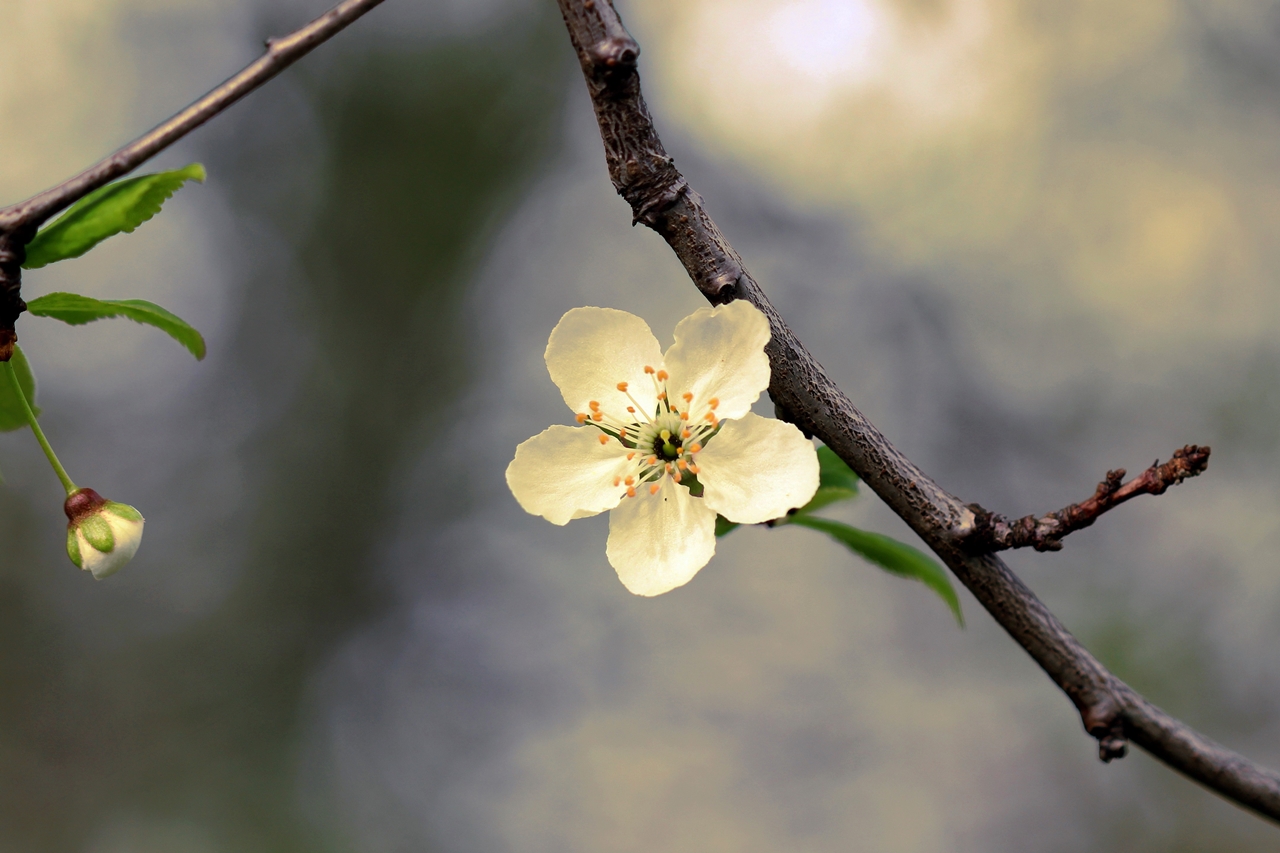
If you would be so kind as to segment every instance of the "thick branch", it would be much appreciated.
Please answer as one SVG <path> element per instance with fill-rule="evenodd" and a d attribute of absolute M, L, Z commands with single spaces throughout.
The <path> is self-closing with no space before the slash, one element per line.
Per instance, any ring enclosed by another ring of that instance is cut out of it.
<path fill-rule="evenodd" d="M 20 266 L 25 258 L 23 248 L 44 221 L 94 190 L 127 173 L 177 141 L 277 75 L 319 45 L 380 4 L 384 0 L 345 0 L 331 10 L 300 29 L 282 38 L 269 39 L 264 55 L 200 99 L 152 130 L 86 170 L 22 202 L 0 210 L 0 362 L 9 360 L 16 338 L 15 321 L 25 308 L 21 298 Z"/>
<path fill-rule="evenodd" d="M 972 504 L 976 519 L 972 532 L 965 538 L 964 547 L 973 554 L 1028 547 L 1041 551 L 1056 551 L 1062 549 L 1062 539 L 1072 532 L 1092 525 L 1100 515 L 1140 494 L 1158 495 L 1189 477 L 1194 477 L 1206 469 L 1210 452 L 1208 447 L 1189 445 L 1175 452 L 1171 460 L 1161 465 L 1158 460 L 1139 476 L 1127 482 L 1122 482 L 1126 474 L 1125 468 L 1108 471 L 1104 480 L 1099 483 L 1093 497 L 1040 517 L 1029 515 L 1013 521 Z"/>
<path fill-rule="evenodd" d="M 831 447 L 942 559 L 1011 637 L 1022 646 L 1076 705 L 1088 732 L 1097 739 L 1103 761 L 1122 756 L 1129 737 L 1158 759 L 1246 808 L 1280 822 L 1280 776 L 1220 747 L 1146 702 L 1092 657 L 1018 577 L 993 554 L 970 554 L 962 545 L 978 523 L 974 511 L 942 489 L 891 445 L 840 391 L 786 325 L 708 215 L 699 196 L 690 189 L 663 148 L 645 104 L 635 66 L 640 50 L 623 26 L 609 0 L 558 0 L 596 111 L 611 179 L 620 194 L 631 204 L 636 221 L 647 224 L 665 238 L 701 292 L 716 305 L 739 298 L 752 302 L 768 316 L 773 334 L 767 349 L 773 373 L 769 391 L 780 414 Z"/>

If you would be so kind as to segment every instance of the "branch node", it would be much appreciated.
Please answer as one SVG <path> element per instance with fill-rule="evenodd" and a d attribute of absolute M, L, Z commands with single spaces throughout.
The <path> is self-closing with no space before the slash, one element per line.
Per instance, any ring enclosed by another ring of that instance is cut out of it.
<path fill-rule="evenodd" d="M 1111 698 L 1107 697 L 1082 709 L 1081 714 L 1083 723 L 1088 733 L 1098 741 L 1099 759 L 1105 763 L 1125 757 L 1128 747 L 1128 739 L 1125 732 L 1123 717 L 1118 706 Z"/>

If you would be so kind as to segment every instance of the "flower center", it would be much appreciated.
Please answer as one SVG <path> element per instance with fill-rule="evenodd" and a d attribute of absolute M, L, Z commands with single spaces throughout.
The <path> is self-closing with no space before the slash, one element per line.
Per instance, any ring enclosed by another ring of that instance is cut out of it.
<path fill-rule="evenodd" d="M 681 394 L 682 402 L 673 405 L 668 398 L 667 383 L 669 376 L 666 371 L 646 366 L 645 373 L 651 376 L 658 402 L 656 411 L 651 417 L 629 391 L 627 382 L 619 382 L 616 387 L 634 404 L 626 407 L 626 413 L 606 412 L 598 401 L 589 402 L 590 412 L 576 415 L 577 423 L 595 425 L 600 431 L 600 443 L 606 445 L 615 440 L 627 449 L 628 473 L 614 478 L 614 487 L 625 487 L 627 497 L 636 497 L 638 489 L 647 485 L 651 494 L 658 493 L 664 477 L 671 477 L 676 484 L 684 484 L 696 496 L 701 496 L 701 486 L 697 480 L 696 454 L 719 431 L 720 423 L 715 411 L 720 401 L 714 397 L 697 402 L 692 393 Z"/>

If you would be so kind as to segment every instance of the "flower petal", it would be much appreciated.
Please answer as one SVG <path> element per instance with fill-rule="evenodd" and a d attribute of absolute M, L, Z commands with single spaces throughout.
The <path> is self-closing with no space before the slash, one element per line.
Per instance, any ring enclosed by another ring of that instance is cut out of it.
<path fill-rule="evenodd" d="M 763 349 L 771 336 L 768 321 L 762 313 L 748 302 L 739 300 L 721 306 L 700 309 L 680 322 L 675 329 L 675 342 L 665 355 L 665 367 L 671 376 L 668 385 L 673 401 L 688 391 L 694 395 L 693 405 L 696 409 L 713 397 L 719 399 L 718 416 L 727 419 L 737 418 L 747 413 L 770 382 L 770 366 Z"/>
<path fill-rule="evenodd" d="M 559 388 L 566 403 L 576 413 L 587 413 L 590 401 L 598 401 L 605 413 L 621 418 L 632 401 L 616 388 L 619 382 L 627 382 L 631 393 L 651 416 L 657 403 L 652 378 L 644 373 L 644 366 L 660 368 L 662 363 L 661 348 L 644 320 L 627 312 L 611 308 L 581 307 L 568 311 L 552 331 L 545 353 L 545 360 L 552 380 Z"/>
<path fill-rule="evenodd" d="M 646 490 L 636 497 L 624 500 L 610 515 L 610 530 L 606 551 L 609 561 L 628 590 L 637 595 L 655 596 L 685 584 L 709 561 L 715 550 L 715 514 L 704 501 L 691 496 L 685 487 L 676 485 L 669 477 L 664 477 L 658 493 L 654 496 Z"/>
<path fill-rule="evenodd" d="M 598 514 L 617 505 L 625 490 L 613 485 L 614 478 L 622 475 L 627 467 L 626 448 L 613 438 L 603 445 L 598 438 L 603 434 L 593 427 L 573 428 L 561 425 L 555 425 L 519 445 L 514 458 L 506 470 L 507 483 L 518 502 L 529 513 L 542 516 L 554 524 L 563 525 L 572 519 Z"/>
<path fill-rule="evenodd" d="M 763 522 L 783 516 L 788 510 L 802 506 L 812 498 L 819 485 L 819 464 L 813 444 L 794 425 L 748 413 L 740 419 L 727 422 L 697 456 L 698 478 L 704 485 L 704 500 L 710 508 L 731 521 L 747 524 Z"/>

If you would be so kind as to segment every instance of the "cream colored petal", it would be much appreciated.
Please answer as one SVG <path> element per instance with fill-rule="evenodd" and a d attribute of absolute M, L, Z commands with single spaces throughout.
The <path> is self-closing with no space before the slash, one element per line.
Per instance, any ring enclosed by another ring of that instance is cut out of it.
<path fill-rule="evenodd" d="M 655 596 L 685 584 L 709 561 L 715 551 L 715 513 L 700 499 L 692 497 L 686 488 L 677 485 L 668 477 L 664 477 L 659 491 L 655 496 L 646 490 L 636 497 L 626 499 L 610 514 L 610 529 L 606 552 L 609 561 L 628 590 L 637 595 Z"/>
<path fill-rule="evenodd" d="M 598 401 L 606 414 L 621 418 L 632 403 L 617 387 L 618 382 L 627 382 L 631 393 L 649 415 L 653 414 L 657 402 L 652 377 L 644 372 L 644 366 L 662 368 L 661 348 L 644 320 L 627 312 L 611 308 L 581 307 L 567 311 L 552 332 L 545 353 L 545 360 L 552 380 L 558 386 L 567 405 L 576 413 L 587 413 L 589 402 Z"/>
<path fill-rule="evenodd" d="M 506 470 L 507 483 L 518 502 L 529 513 L 542 516 L 554 524 L 563 525 L 572 519 L 598 514 L 617 505 L 625 489 L 613 485 L 614 477 L 622 476 L 628 465 L 625 456 L 628 450 L 612 438 L 603 446 L 598 439 L 603 434 L 593 427 L 573 428 L 556 424 L 519 445 L 514 458 Z"/>
<path fill-rule="evenodd" d="M 702 308 L 680 322 L 675 329 L 675 342 L 665 355 L 665 367 L 671 376 L 668 385 L 671 401 L 678 401 L 686 391 L 694 394 L 692 409 L 699 412 L 713 396 L 719 400 L 718 415 L 723 419 L 737 418 L 748 412 L 770 382 L 770 366 L 763 350 L 771 335 L 767 318 L 750 303 L 740 300 L 712 308 Z"/>
<path fill-rule="evenodd" d="M 699 469 L 698 480 L 704 484 L 704 499 L 710 508 L 732 521 L 743 523 L 760 523 L 784 516 L 788 510 L 802 506 L 812 498 L 819 485 L 819 465 L 813 444 L 792 424 L 747 413 L 740 419 L 727 422 L 695 458 Z"/>

